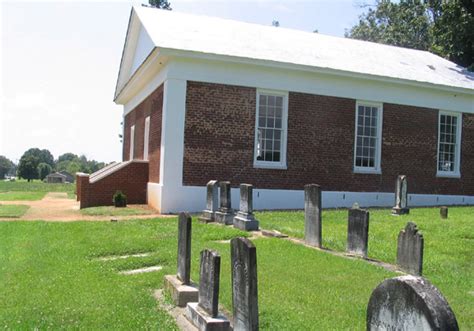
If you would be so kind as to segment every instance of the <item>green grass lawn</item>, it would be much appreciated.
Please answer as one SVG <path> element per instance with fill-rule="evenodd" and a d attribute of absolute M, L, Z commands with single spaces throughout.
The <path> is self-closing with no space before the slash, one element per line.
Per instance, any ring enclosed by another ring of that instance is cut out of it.
<path fill-rule="evenodd" d="M 441 220 L 439 214 L 439 208 L 415 208 L 410 210 L 410 215 L 398 216 L 392 216 L 389 209 L 380 209 L 370 210 L 369 235 L 368 253 L 369 257 L 395 264 L 398 232 L 403 229 L 408 221 L 416 222 L 424 237 L 424 257 L 423 274 L 440 289 L 447 298 L 457 317 L 462 329 L 469 329 L 474 330 L 474 314 L 472 313 L 474 305 L 474 261 L 474 207 L 449 207 L 449 220 Z M 347 210 L 323 210 L 323 246 L 338 251 L 345 251 L 347 236 Z M 265 229 L 274 229 L 298 238 L 304 238 L 304 212 L 262 212 L 257 214 L 261 227 Z"/>
<path fill-rule="evenodd" d="M 176 218 L 114 222 L 75 222 L 71 223 L 41 222 L 0 222 L 0 292 L 2 296 L 0 307 L 0 320 L 5 329 L 101 329 L 105 328 L 122 330 L 145 329 L 175 330 L 176 326 L 166 313 L 160 310 L 152 296 L 153 289 L 163 288 L 163 275 L 176 273 L 177 231 Z M 397 275 L 361 260 L 346 259 L 285 240 L 273 238 L 260 238 L 253 241 L 257 247 L 260 325 L 262 330 L 365 330 L 366 309 L 371 292 L 382 280 Z M 436 218 L 438 209 L 413 209 L 409 217 L 392 217 L 387 210 L 372 211 L 370 228 L 369 256 L 394 262 L 397 233 L 410 218 L 418 223 L 425 236 L 425 274 L 443 293 L 452 307 L 462 330 L 474 330 L 473 297 L 473 244 L 471 208 L 450 208 L 450 219 L 444 222 Z M 199 252 L 205 248 L 215 249 L 222 255 L 220 301 L 226 311 L 232 311 L 232 305 L 229 239 L 247 234 L 232 228 L 193 222 L 192 263 L 192 279 L 197 282 L 199 277 Z M 324 211 L 324 244 L 334 249 L 343 250 L 345 243 L 347 211 Z M 263 228 L 278 228 L 287 234 L 292 228 L 294 236 L 302 236 L 303 212 L 257 213 Z M 119 271 L 159 264 L 163 269 L 158 272 L 131 276 L 119 275 Z M 149 256 L 106 261 L 100 261 L 99 257 L 120 255 L 150 252 Z"/>
<path fill-rule="evenodd" d="M 1 180 L 0 183 L 0 201 L 14 201 L 18 200 L 29 201 L 40 200 L 49 192 L 66 192 L 71 199 L 75 198 L 75 184 L 51 184 L 36 180 L 29 182 L 22 180 L 18 180 L 13 182 Z"/>
<path fill-rule="evenodd" d="M 0 203 L 0 218 L 18 218 L 24 215 L 29 208 L 29 206 L 23 205 L 1 205 Z"/>
<path fill-rule="evenodd" d="M 147 209 L 130 207 L 121 208 L 117 208 L 113 206 L 102 206 L 100 207 L 93 207 L 82 209 L 80 210 L 83 215 L 94 216 L 126 216 L 143 215 L 152 214 L 153 212 Z"/>
<path fill-rule="evenodd" d="M 164 275 L 176 273 L 177 232 L 176 218 L 119 222 L 76 222 L 72 223 L 22 222 L 0 223 L 0 292 L 2 296 L 0 319 L 5 329 L 104 329 L 148 329 L 173 330 L 177 328 L 168 315 L 159 309 L 151 294 L 154 289 L 162 288 Z M 257 247 L 258 261 L 260 324 L 262 330 L 306 330 L 365 329 L 365 311 L 371 291 L 379 282 L 395 274 L 358 260 L 345 259 L 272 237 L 253 240 Z M 221 274 L 221 302 L 226 310 L 231 311 L 230 244 L 222 241 L 247 234 L 231 228 L 193 222 L 192 265 L 192 279 L 198 282 L 199 251 L 205 248 L 215 249 L 222 255 Z M 131 276 L 118 275 L 118 271 L 161 264 L 163 271 Z M 151 256 L 102 262 L 98 257 L 144 252 L 151 252 Z"/>

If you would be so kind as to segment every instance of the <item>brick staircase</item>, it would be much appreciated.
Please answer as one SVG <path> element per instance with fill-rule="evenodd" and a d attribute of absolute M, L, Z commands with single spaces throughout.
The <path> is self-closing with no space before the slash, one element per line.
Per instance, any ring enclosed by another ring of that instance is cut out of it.
<path fill-rule="evenodd" d="M 92 174 L 76 173 L 76 187 L 77 201 L 80 201 L 80 208 L 113 205 L 112 197 L 117 190 L 122 191 L 127 197 L 127 203 L 132 204 L 147 204 L 147 194 L 148 170 L 148 161 L 136 160 L 121 162 L 114 162 Z"/>

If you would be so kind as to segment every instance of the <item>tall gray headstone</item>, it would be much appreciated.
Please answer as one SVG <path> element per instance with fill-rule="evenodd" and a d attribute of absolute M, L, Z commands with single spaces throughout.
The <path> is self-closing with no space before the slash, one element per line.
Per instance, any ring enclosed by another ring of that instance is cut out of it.
<path fill-rule="evenodd" d="M 186 285 L 190 284 L 190 273 L 191 251 L 191 238 L 192 220 L 190 215 L 186 213 L 179 213 L 178 238 L 178 261 L 177 275 L 179 279 L 182 283 Z"/>
<path fill-rule="evenodd" d="M 178 243 L 177 266 L 177 275 L 165 275 L 164 284 L 165 291 L 167 291 L 176 305 L 184 308 L 188 302 L 195 302 L 198 298 L 198 290 L 190 280 L 191 247 L 191 238 L 192 220 L 190 215 L 186 213 L 180 213 L 178 220 Z"/>
<path fill-rule="evenodd" d="M 319 185 L 315 184 L 309 184 L 304 186 L 305 198 L 305 242 L 309 245 L 320 247 L 322 246 L 322 210 L 321 206 L 322 202 L 321 189 Z"/>
<path fill-rule="evenodd" d="M 395 205 L 392 209 L 392 214 L 397 215 L 409 214 L 408 202 L 408 198 L 407 177 L 404 175 L 399 175 L 396 180 L 395 195 Z"/>
<path fill-rule="evenodd" d="M 368 245 L 369 221 L 369 211 L 357 208 L 348 210 L 348 227 L 347 248 L 347 252 L 351 254 L 359 255 L 367 259 Z"/>
<path fill-rule="evenodd" d="M 422 275 L 424 241 L 423 236 L 418 230 L 416 224 L 412 222 L 408 222 L 404 230 L 401 230 L 398 237 L 397 256 L 397 263 L 402 269 L 411 274 L 416 275 Z"/>
<path fill-rule="evenodd" d="M 215 222 L 215 213 L 218 207 L 218 180 L 212 180 L 207 183 L 206 200 L 206 209 L 202 213 L 201 217 L 198 219 L 203 222 Z"/>
<path fill-rule="evenodd" d="M 220 201 L 220 205 L 219 209 L 215 212 L 215 220 L 220 223 L 228 225 L 233 224 L 234 212 L 231 207 L 231 183 L 228 181 L 223 181 L 219 182 L 219 195 Z"/>
<path fill-rule="evenodd" d="M 206 249 L 201 252 L 200 268 L 199 303 L 188 303 L 186 314 L 189 320 L 200 330 L 228 330 L 230 326 L 230 322 L 223 316 L 219 316 L 218 307 L 219 290 L 220 270 L 220 263 L 221 259 L 219 254 L 215 251 Z"/>
<path fill-rule="evenodd" d="M 428 281 L 422 277 L 408 276 L 402 276 L 384 280 L 373 292 L 368 302 L 367 313 L 367 331 L 404 330 L 408 331 L 415 330 L 420 330 L 455 331 L 459 330 L 458 324 L 455 316 L 447 301 L 437 288 Z"/>
<path fill-rule="evenodd" d="M 240 184 L 240 209 L 237 214 L 234 218 L 233 223 L 236 228 L 246 231 L 253 231 L 258 230 L 259 226 L 259 222 L 255 218 L 253 212 L 253 186 L 249 184 Z"/>
<path fill-rule="evenodd" d="M 440 207 L 440 217 L 443 219 L 447 219 L 448 217 L 448 208 L 447 206 L 444 206 Z"/>
<path fill-rule="evenodd" d="M 254 331 L 259 329 L 258 302 L 257 273 L 257 261 L 256 248 L 251 241 L 245 238 L 235 238 L 231 240 L 231 260 L 233 309 L 234 327 L 234 331 Z"/>

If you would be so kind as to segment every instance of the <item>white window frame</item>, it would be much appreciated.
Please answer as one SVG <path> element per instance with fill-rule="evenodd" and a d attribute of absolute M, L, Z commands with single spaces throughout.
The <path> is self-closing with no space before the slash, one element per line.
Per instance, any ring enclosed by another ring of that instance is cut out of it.
<path fill-rule="evenodd" d="M 456 112 L 444 111 L 440 110 L 438 113 L 438 142 L 437 146 L 436 169 L 437 170 L 436 177 L 461 178 L 460 167 L 461 160 L 462 128 L 462 112 Z M 439 163 L 440 141 L 441 117 L 443 115 L 452 116 L 456 116 L 457 118 L 456 144 L 455 151 L 455 160 L 454 171 L 445 171 L 439 170 Z"/>
<path fill-rule="evenodd" d="M 150 116 L 147 116 L 145 119 L 144 130 L 144 145 L 143 156 L 143 160 L 148 161 L 149 146 L 150 128 Z"/>
<path fill-rule="evenodd" d="M 355 114 L 355 121 L 354 142 L 353 165 L 353 173 L 374 174 L 382 174 L 381 165 L 382 146 L 383 118 L 383 103 L 368 101 L 359 100 L 356 101 Z M 359 106 L 377 107 L 378 109 L 377 134 L 377 139 L 375 155 L 375 167 L 364 167 L 356 166 L 357 146 L 357 136 L 358 118 L 358 114 Z"/>
<path fill-rule="evenodd" d="M 254 168 L 281 169 L 287 169 L 287 146 L 288 124 L 288 99 L 289 93 L 286 91 L 282 91 L 261 89 L 257 89 L 256 94 L 256 109 L 254 137 Z M 265 161 L 257 160 L 258 132 L 259 107 L 260 95 L 267 95 L 274 96 L 283 97 L 282 108 L 282 124 L 280 156 L 280 162 L 269 161 Z"/>
<path fill-rule="evenodd" d="M 133 160 L 134 158 L 134 153 L 135 135 L 135 125 L 132 125 L 130 128 L 130 147 L 129 160 Z"/>

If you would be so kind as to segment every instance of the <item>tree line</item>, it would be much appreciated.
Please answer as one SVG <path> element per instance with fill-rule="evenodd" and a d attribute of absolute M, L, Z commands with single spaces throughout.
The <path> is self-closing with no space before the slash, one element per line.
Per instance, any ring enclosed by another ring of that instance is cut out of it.
<path fill-rule="evenodd" d="M 18 165 L 16 165 L 10 160 L 4 156 L 0 156 L 0 179 L 3 179 L 7 175 L 16 176 L 30 181 L 34 179 L 38 179 L 42 180 L 48 175 L 56 171 L 65 171 L 73 175 L 77 172 L 92 173 L 104 167 L 106 163 L 93 160 L 89 160 L 83 155 L 79 156 L 72 153 L 65 153 L 61 155 L 55 160 L 50 151 L 46 149 L 31 148 L 25 152 L 20 159 Z"/>

